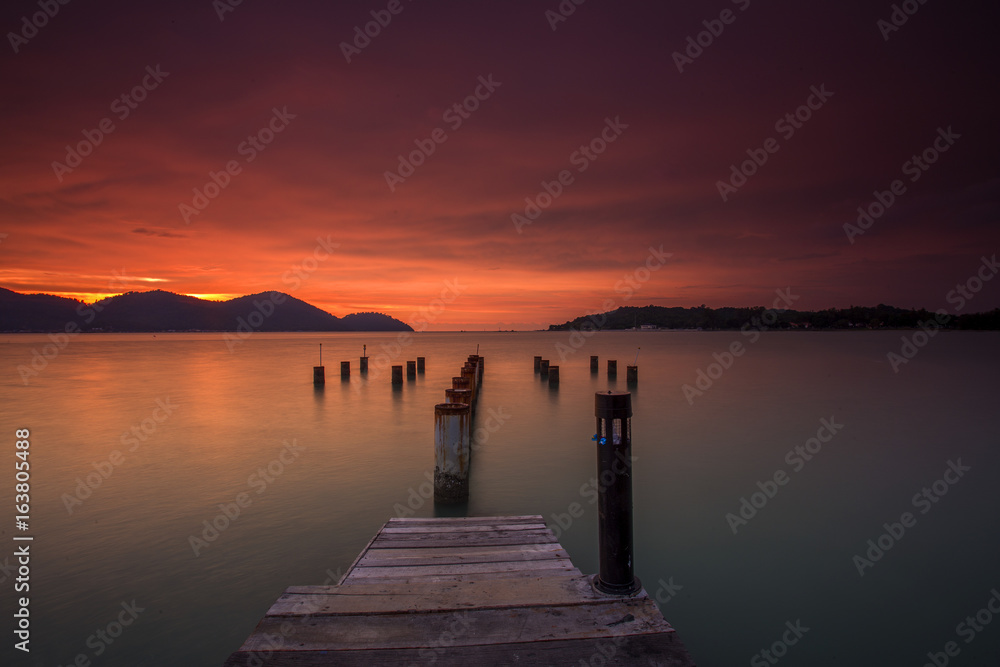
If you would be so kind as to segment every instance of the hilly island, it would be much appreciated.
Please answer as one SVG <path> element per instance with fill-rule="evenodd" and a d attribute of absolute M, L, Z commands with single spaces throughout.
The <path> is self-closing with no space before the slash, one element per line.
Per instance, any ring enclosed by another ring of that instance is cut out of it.
<path fill-rule="evenodd" d="M 353 313 L 340 318 L 284 293 L 272 291 L 216 302 L 159 290 L 144 292 L 131 292 L 106 298 L 91 304 L 67 298 L 44 294 L 22 294 L 0 287 L 0 332 L 155 332 L 178 331 L 238 331 L 244 329 L 267 332 L 308 331 L 336 332 L 365 331 L 413 331 L 408 324 L 384 314 L 372 312 Z"/>

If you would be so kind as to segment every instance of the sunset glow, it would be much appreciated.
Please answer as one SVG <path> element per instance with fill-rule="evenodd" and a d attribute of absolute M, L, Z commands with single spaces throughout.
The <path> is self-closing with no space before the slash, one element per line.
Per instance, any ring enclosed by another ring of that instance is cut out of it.
<path fill-rule="evenodd" d="M 1 114 L 4 150 L 0 168 L 0 286 L 22 292 L 44 292 L 92 301 L 120 292 L 159 289 L 217 300 L 269 290 L 283 291 L 339 316 L 374 309 L 407 321 L 456 280 L 463 288 L 434 322 L 434 328 L 543 328 L 613 301 L 618 305 L 742 306 L 766 304 L 776 288 L 792 287 L 805 310 L 885 303 L 905 307 L 941 308 L 945 294 L 997 250 L 997 125 L 982 85 L 993 78 L 987 21 L 944 4 L 929 5 L 886 40 L 877 23 L 888 8 L 855 1 L 820 11 L 742 1 L 732 4 L 733 22 L 690 62 L 676 57 L 718 12 L 695 2 L 679 8 L 658 3 L 590 4 L 554 23 L 536 3 L 512 3 L 490 8 L 457 3 L 410 4 L 362 48 L 349 48 L 356 26 L 372 21 L 368 4 L 282 8 L 245 3 L 220 16 L 208 1 L 151 6 L 120 3 L 106 10 L 70 5 L 0 63 L 9 93 Z M 861 236 L 845 230 L 897 180 L 906 187 Z M 652 248 L 672 256 L 656 270 L 635 276 Z M 975 311 L 1000 306 L 1000 290 L 977 296 Z M 16 27 L 28 5 L 3 9 L 2 24 Z M 643 277 L 627 295 L 619 284 L 630 276 Z"/>

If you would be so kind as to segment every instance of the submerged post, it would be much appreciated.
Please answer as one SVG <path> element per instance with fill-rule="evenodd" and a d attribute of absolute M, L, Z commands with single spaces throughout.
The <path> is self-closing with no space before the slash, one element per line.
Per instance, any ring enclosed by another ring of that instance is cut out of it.
<path fill-rule="evenodd" d="M 469 490 L 468 480 L 470 449 L 470 405 L 463 403 L 444 403 L 435 405 L 435 450 L 434 495 L 436 502 L 462 502 L 468 500 Z"/>
<path fill-rule="evenodd" d="M 359 360 L 359 373 L 368 373 L 368 361 L 370 359 L 366 356 L 362 356 Z"/>
<path fill-rule="evenodd" d="M 549 370 L 549 360 L 542 359 L 540 363 L 540 374 L 542 378 L 547 378 Z"/>
<path fill-rule="evenodd" d="M 418 373 L 425 373 L 425 357 L 419 355 L 416 359 L 416 368 Z"/>
<path fill-rule="evenodd" d="M 605 392 L 595 394 L 596 433 L 598 461 L 599 573 L 594 580 L 594 587 L 600 592 L 611 595 L 632 595 L 641 589 L 641 584 L 634 574 L 633 554 L 631 426 L 630 421 L 632 414 L 630 392 Z"/>
<path fill-rule="evenodd" d="M 350 361 L 341 361 L 341 376 L 343 380 L 350 377 Z"/>
<path fill-rule="evenodd" d="M 627 383 L 636 384 L 638 376 L 638 370 L 636 365 L 627 366 L 627 375 L 626 377 Z"/>
<path fill-rule="evenodd" d="M 608 370 L 608 377 L 617 377 L 617 360 L 608 360 L 607 364 Z"/>
<path fill-rule="evenodd" d="M 559 366 L 557 365 L 553 366 L 551 364 L 548 368 L 548 380 L 550 385 L 559 385 Z"/>
<path fill-rule="evenodd" d="M 597 373 L 599 369 L 599 359 L 597 355 L 592 355 L 590 358 L 590 367 L 591 373 Z"/>
<path fill-rule="evenodd" d="M 540 366 L 542 358 L 541 356 L 534 356 L 534 371 L 537 372 L 540 370 Z"/>
<path fill-rule="evenodd" d="M 390 368 L 392 368 L 391 382 L 394 385 L 403 385 L 403 375 L 402 371 L 403 369 L 401 365 L 394 365 Z"/>
<path fill-rule="evenodd" d="M 411 360 L 406 362 L 407 374 L 407 379 L 414 379 L 416 376 L 416 360 Z"/>

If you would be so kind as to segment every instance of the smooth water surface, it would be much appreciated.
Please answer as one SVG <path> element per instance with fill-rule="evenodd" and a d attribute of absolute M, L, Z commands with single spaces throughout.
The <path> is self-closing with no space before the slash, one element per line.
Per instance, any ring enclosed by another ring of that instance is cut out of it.
<path fill-rule="evenodd" d="M 738 332 L 606 332 L 573 342 L 565 332 L 539 333 L 424 333 L 399 349 L 397 334 L 255 334 L 231 350 L 219 334 L 78 335 L 25 383 L 19 370 L 51 341 L 44 335 L 0 335 L 5 471 L 0 555 L 4 618 L 13 611 L 13 473 L 15 429 L 31 429 L 31 655 L 16 664 L 70 665 L 81 653 L 95 665 L 219 665 L 238 647 L 286 586 L 335 582 L 381 525 L 391 516 L 542 514 L 583 572 L 597 570 L 597 519 L 591 480 L 596 474 L 594 392 L 626 389 L 625 368 L 638 354 L 639 382 L 632 390 L 636 572 L 701 666 L 760 664 L 759 651 L 773 649 L 789 665 L 921 665 L 952 640 L 960 652 L 951 665 L 996 665 L 1000 650 L 1000 618 L 980 614 L 976 632 L 959 623 L 983 610 L 1000 581 L 998 413 L 998 333 L 940 333 L 895 373 L 885 358 L 908 332 L 764 333 L 756 343 Z M 479 431 L 468 508 L 436 508 L 425 496 L 433 463 L 433 408 L 477 344 L 486 364 L 476 426 L 493 414 L 494 432 Z M 397 365 L 424 355 L 427 371 L 397 390 L 376 366 L 386 352 Z M 908 511 L 913 519 L 900 537 L 881 537 L 888 549 L 867 567 L 855 561 Z M 532 356 L 542 355 L 561 367 L 562 385 L 553 390 L 533 372 Z M 716 378 L 688 402 L 681 385 L 695 383 L 699 369 Z M 311 385 L 320 342 L 328 381 L 323 390 Z M 787 622 L 809 628 L 793 645 L 780 645 Z M 363 343 L 374 365 L 366 380 L 357 371 Z M 730 359 L 724 354 L 734 340 L 744 342 L 744 354 Z M 606 359 L 618 359 L 618 380 L 607 379 Z M 339 379 L 341 360 L 352 361 L 351 381 Z M 132 622 L 107 642 L 121 614 Z M 600 371 L 590 374 L 589 355 L 600 356 Z M 9 629 L 2 654 L 13 655 Z"/>

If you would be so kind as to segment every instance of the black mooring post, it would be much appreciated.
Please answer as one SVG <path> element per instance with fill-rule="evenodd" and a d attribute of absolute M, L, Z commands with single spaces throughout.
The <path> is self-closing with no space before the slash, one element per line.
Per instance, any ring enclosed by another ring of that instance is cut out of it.
<path fill-rule="evenodd" d="M 608 391 L 595 394 L 596 435 L 598 460 L 599 572 L 594 581 L 595 588 L 600 592 L 611 595 L 633 595 L 641 589 L 641 582 L 634 575 L 633 553 L 631 428 L 630 421 L 632 414 L 630 393 Z"/>

